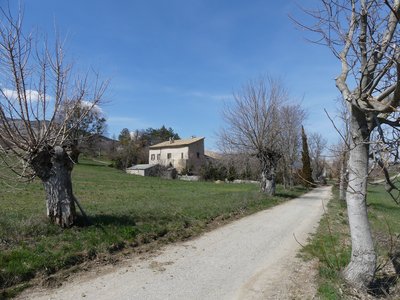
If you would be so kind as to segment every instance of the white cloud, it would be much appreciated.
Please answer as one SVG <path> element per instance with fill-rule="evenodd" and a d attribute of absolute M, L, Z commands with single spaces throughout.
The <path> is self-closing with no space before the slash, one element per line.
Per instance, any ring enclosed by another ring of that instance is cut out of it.
<path fill-rule="evenodd" d="M 80 103 L 81 107 L 84 108 L 91 109 L 93 113 L 94 112 L 100 114 L 104 113 L 103 112 L 102 108 L 96 104 L 91 103 L 93 102 L 82 100 Z"/>
<path fill-rule="evenodd" d="M 26 91 L 26 95 L 28 100 L 34 102 L 41 100 L 42 100 L 43 97 L 40 95 L 38 91 L 29 89 L 27 90 Z M 11 100 L 17 100 L 18 97 L 17 92 L 17 91 L 11 89 L 3 88 L 1 90 L 5 97 Z M 46 100 L 52 100 L 52 97 L 48 95 L 46 95 Z"/>

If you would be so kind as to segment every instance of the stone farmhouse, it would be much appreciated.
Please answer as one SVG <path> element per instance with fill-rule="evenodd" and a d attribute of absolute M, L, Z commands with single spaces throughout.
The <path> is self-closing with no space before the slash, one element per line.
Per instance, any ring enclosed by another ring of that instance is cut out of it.
<path fill-rule="evenodd" d="M 193 173 L 197 173 L 202 165 L 206 162 L 204 147 L 204 137 L 200 137 L 196 138 L 184 139 L 177 140 L 171 139 L 168 141 L 153 145 L 149 147 L 149 165 L 159 164 L 165 166 L 172 166 L 179 172 L 186 168 L 190 169 Z"/>

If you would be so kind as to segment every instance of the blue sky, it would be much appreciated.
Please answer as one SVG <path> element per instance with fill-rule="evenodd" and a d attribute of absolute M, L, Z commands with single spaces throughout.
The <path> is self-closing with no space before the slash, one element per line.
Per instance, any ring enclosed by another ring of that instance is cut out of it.
<path fill-rule="evenodd" d="M 280 77 L 289 91 L 293 102 L 300 101 L 309 114 L 305 125 L 306 131 L 322 133 L 331 143 L 338 141 L 337 135 L 324 112 L 325 107 L 333 116 L 336 112 L 335 101 L 338 95 L 333 78 L 339 74 L 339 63 L 326 48 L 309 43 L 304 39 L 306 33 L 298 30 L 288 17 L 288 13 L 302 19 L 302 13 L 294 1 L 247 0 L 113 0 L 67 0 L 25 0 L 23 4 L 25 13 L 25 24 L 28 29 L 33 28 L 52 36 L 55 25 L 62 36 L 67 38 L 68 57 L 74 61 L 75 67 L 84 71 L 92 67 L 111 82 L 106 97 L 108 103 L 102 107 L 108 118 L 108 131 L 110 136 L 117 135 L 125 127 L 131 130 L 163 126 L 172 127 L 181 137 L 206 136 L 206 148 L 216 150 L 216 133 L 222 125 L 221 112 L 224 102 L 231 99 L 232 92 L 238 90 L 247 81 L 264 74 Z M 315 1 L 301 1 L 303 5 L 313 5 Z M 6 0 L 0 0 L 2 6 Z"/>

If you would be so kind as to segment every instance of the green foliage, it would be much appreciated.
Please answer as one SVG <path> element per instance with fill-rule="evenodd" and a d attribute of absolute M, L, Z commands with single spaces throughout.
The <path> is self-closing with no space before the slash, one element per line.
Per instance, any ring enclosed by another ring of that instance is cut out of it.
<path fill-rule="evenodd" d="M 232 164 L 231 164 L 228 169 L 227 174 L 227 179 L 228 181 L 232 181 L 238 178 L 238 177 L 235 166 Z"/>
<path fill-rule="evenodd" d="M 175 139 L 176 140 L 180 139 L 179 135 L 176 133 L 174 131 L 171 127 L 167 129 L 164 125 L 162 127 L 158 129 L 150 128 L 146 129 L 141 135 L 141 139 L 145 142 L 146 145 L 152 145 L 166 141 L 167 141 L 171 138 Z"/>
<path fill-rule="evenodd" d="M 76 147 L 76 151 L 79 151 L 73 159 L 78 162 L 78 157 L 80 152 L 90 153 L 94 153 L 98 142 L 97 137 L 104 134 L 107 126 L 105 117 L 98 106 L 81 100 L 64 103 L 56 117 L 58 122 L 62 123 L 67 119 L 66 126 L 70 132 L 69 135 L 70 143 Z"/>
<path fill-rule="evenodd" d="M 120 133 L 118 137 L 118 140 L 121 146 L 126 146 L 130 143 L 131 139 L 131 135 L 129 129 L 125 128 L 123 128 Z"/>
<path fill-rule="evenodd" d="M 113 154 L 111 158 L 113 162 L 112 166 L 118 169 L 123 170 L 129 167 L 136 164 L 141 163 L 146 163 L 148 155 L 144 153 L 144 148 L 140 141 L 141 140 L 135 140 L 130 133 L 129 129 L 124 128 L 118 136 L 119 146 Z"/>
<path fill-rule="evenodd" d="M 312 171 L 308 145 L 307 138 L 306 134 L 304 130 L 304 127 L 302 125 L 302 167 L 301 176 L 303 180 L 305 186 L 309 187 L 310 186 L 314 183 L 312 176 Z"/>
<path fill-rule="evenodd" d="M 190 166 L 185 166 L 180 173 L 182 175 L 190 175 L 194 174 L 192 172 L 192 167 Z"/>
<path fill-rule="evenodd" d="M 214 219 L 224 220 L 264 209 L 301 193 L 305 190 L 296 190 L 281 197 L 268 198 L 258 192 L 258 187 L 254 185 L 218 185 L 206 182 L 187 182 L 129 175 L 92 160 L 82 159 L 81 164 L 77 165 L 73 172 L 73 182 L 76 195 L 94 224 L 90 226 L 77 226 L 67 230 L 62 229 L 49 223 L 45 215 L 44 189 L 39 181 L 10 190 L 9 186 L 0 181 L 0 289 L 28 280 L 39 273 L 48 275 L 60 270 L 97 257 L 106 257 L 116 252 L 160 240 L 164 242 L 171 242 L 197 235 L 211 226 Z"/>
<path fill-rule="evenodd" d="M 223 181 L 227 178 L 228 174 L 228 170 L 227 169 L 224 165 L 218 164 L 214 164 L 210 162 L 204 165 L 200 168 L 199 174 L 202 179 L 206 181 L 214 181 L 219 180 Z"/>

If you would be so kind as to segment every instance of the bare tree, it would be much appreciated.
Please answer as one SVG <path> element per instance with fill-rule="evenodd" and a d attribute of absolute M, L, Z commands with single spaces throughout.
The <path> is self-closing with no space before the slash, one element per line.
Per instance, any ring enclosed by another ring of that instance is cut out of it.
<path fill-rule="evenodd" d="M 249 153 L 240 153 L 237 152 L 233 153 L 226 153 L 223 155 L 218 155 L 217 159 L 219 163 L 225 166 L 229 170 L 230 166 L 234 166 L 236 173 L 236 179 L 249 180 L 258 180 L 261 172 L 260 169 L 260 164 L 258 160 L 255 156 L 249 156 Z"/>
<path fill-rule="evenodd" d="M 36 176 L 43 182 L 46 198 L 47 214 L 51 221 L 63 227 L 70 227 L 76 219 L 75 203 L 77 203 L 72 191 L 71 174 L 74 164 L 69 155 L 72 134 L 88 114 L 101 100 L 107 84 L 99 81 L 96 75 L 93 85 L 89 84 L 89 76 L 81 78 L 74 76 L 71 65 L 66 63 L 63 45 L 58 39 L 55 43 L 53 49 L 43 45 L 44 43 L 32 34 L 25 34 L 22 27 L 22 13 L 14 18 L 11 12 L 0 9 L 0 16 L 0 120 L 0 156 L 2 164 L 6 166 L 20 179 L 33 180 Z M 88 109 L 71 125 L 71 121 L 74 116 L 73 112 L 82 101 L 88 102 Z M 59 118 L 62 107 L 71 107 L 69 111 Z"/>
<path fill-rule="evenodd" d="M 282 124 L 280 117 L 280 110 L 288 98 L 287 92 L 279 81 L 270 77 L 266 77 L 255 81 L 250 81 L 244 86 L 240 92 L 234 94 L 234 101 L 232 105 L 226 106 L 222 116 L 227 126 L 220 132 L 220 142 L 226 152 L 234 152 L 247 153 L 256 156 L 260 163 L 261 167 L 261 190 L 268 195 L 274 195 L 276 186 L 276 171 L 278 162 L 282 155 L 280 151 Z"/>
<path fill-rule="evenodd" d="M 349 112 L 347 109 L 347 103 L 343 98 L 339 98 L 339 104 L 340 104 L 338 113 L 342 129 L 338 129 L 342 140 L 338 144 L 333 151 L 338 157 L 338 164 L 340 165 L 339 176 L 339 199 L 345 202 L 346 198 L 346 191 L 348 184 L 348 168 L 349 152 L 350 148 L 349 143 L 350 134 L 349 136 L 350 129 L 349 127 L 350 123 Z"/>
<path fill-rule="evenodd" d="M 319 181 L 323 175 L 325 168 L 326 163 L 323 155 L 323 151 L 325 150 L 327 143 L 327 141 L 321 134 L 317 133 L 311 133 L 309 139 L 309 145 L 311 162 L 312 170 L 312 174 L 314 181 Z"/>
<path fill-rule="evenodd" d="M 348 157 L 348 148 L 346 144 L 342 143 L 339 143 L 337 151 L 339 155 L 339 163 L 340 167 L 339 176 L 339 199 L 343 201 L 347 200 L 346 199 L 346 190 L 348 183 L 348 173 L 347 169 Z"/>
<path fill-rule="evenodd" d="M 297 169 L 300 164 L 301 138 L 301 125 L 304 121 L 307 115 L 301 105 L 297 104 L 298 105 L 284 105 L 279 112 L 281 112 L 280 119 L 282 123 L 282 127 L 280 143 L 280 152 L 282 153 L 282 157 L 280 161 L 280 168 L 282 175 L 282 180 L 285 188 L 292 188 L 294 185 L 294 177 L 297 173 Z"/>
<path fill-rule="evenodd" d="M 367 190 L 368 167 L 370 151 L 371 135 L 375 128 L 378 131 L 381 143 L 385 145 L 385 137 L 382 128 L 385 125 L 396 127 L 400 124 L 395 112 L 399 109 L 400 93 L 400 50 L 399 46 L 400 38 L 400 33 L 397 29 L 399 23 L 400 5 L 400 0 L 341 0 L 335 1 L 321 0 L 321 8 L 306 12 L 318 21 L 315 25 L 307 28 L 319 36 L 315 42 L 329 47 L 338 59 L 342 67 L 341 72 L 336 79 L 336 85 L 345 101 L 349 115 L 349 160 L 348 164 L 349 178 L 346 198 L 352 242 L 352 250 L 351 261 L 344 271 L 344 276 L 348 282 L 358 287 L 365 288 L 372 282 L 376 269 L 376 256 L 369 223 L 366 204 Z"/>

